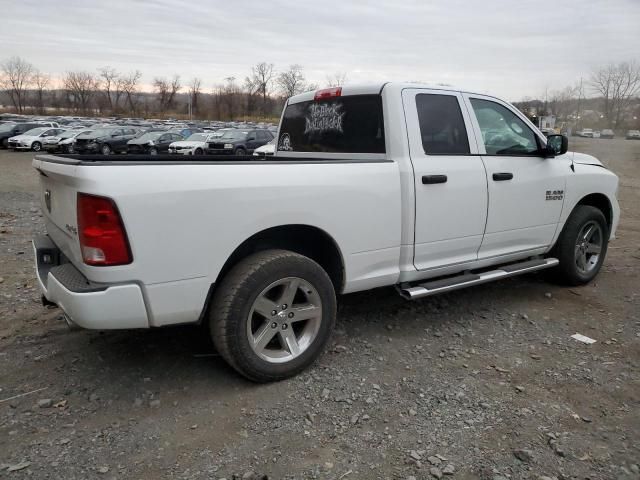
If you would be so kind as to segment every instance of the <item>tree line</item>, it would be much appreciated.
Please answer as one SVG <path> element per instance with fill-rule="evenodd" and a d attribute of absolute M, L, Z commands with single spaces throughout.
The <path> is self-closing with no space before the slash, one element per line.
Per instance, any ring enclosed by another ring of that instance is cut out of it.
<path fill-rule="evenodd" d="M 45 114 L 54 111 L 77 114 L 140 117 L 157 116 L 161 117 L 190 115 L 194 118 L 228 120 L 243 118 L 273 118 L 279 115 L 285 99 L 307 90 L 317 89 L 317 85 L 307 82 L 302 65 L 294 64 L 279 72 L 272 63 L 261 62 L 253 66 L 250 72 L 243 80 L 234 76 L 227 76 L 223 82 L 206 91 L 202 79 L 196 77 L 184 83 L 180 75 L 153 78 L 150 91 L 144 91 L 141 72 L 137 70 L 125 73 L 108 66 L 100 68 L 95 72 L 83 71 L 68 71 L 56 82 L 51 75 L 42 72 L 25 59 L 15 56 L 0 63 L 0 95 L 0 103 L 12 106 L 15 113 L 32 113 Z M 343 84 L 346 80 L 346 73 L 337 73 L 326 77 L 327 87 Z"/>
<path fill-rule="evenodd" d="M 585 126 L 614 129 L 631 128 L 637 128 L 640 124 L 640 65 L 634 61 L 628 61 L 597 68 L 585 79 L 559 90 L 553 91 L 546 91 L 542 99 L 536 99 L 526 98 L 514 104 L 525 113 L 529 115 L 554 115 L 560 120 L 578 126 Z"/>

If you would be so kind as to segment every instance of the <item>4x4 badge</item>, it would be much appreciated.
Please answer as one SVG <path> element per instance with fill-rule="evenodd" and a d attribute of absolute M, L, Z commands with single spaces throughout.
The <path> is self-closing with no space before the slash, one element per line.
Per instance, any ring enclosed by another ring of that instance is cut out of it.
<path fill-rule="evenodd" d="M 44 193 L 44 198 L 46 207 L 48 212 L 51 213 L 51 191 L 48 189 L 46 189 Z"/>

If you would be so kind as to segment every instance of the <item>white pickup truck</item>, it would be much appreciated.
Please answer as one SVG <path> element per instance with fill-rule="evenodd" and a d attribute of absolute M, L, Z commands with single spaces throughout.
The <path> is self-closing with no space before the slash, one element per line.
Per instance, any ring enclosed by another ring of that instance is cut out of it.
<path fill-rule="evenodd" d="M 587 283 L 598 273 L 619 220 L 618 177 L 589 155 L 567 152 L 567 137 L 552 135 L 546 138 L 514 106 L 490 96 L 413 84 L 387 84 L 339 87 L 296 95 L 287 101 L 279 124 L 277 151 L 272 158 L 143 156 L 39 155 L 32 161 L 41 178 L 41 197 L 48 235 L 34 239 L 38 277 L 45 299 L 62 307 L 70 324 L 92 329 L 130 329 L 192 323 L 206 324 L 218 351 L 241 374 L 254 381 L 275 381 L 298 373 L 318 357 L 329 338 L 336 318 L 336 295 L 393 285 L 402 296 L 411 300 L 537 270 L 552 268 L 556 278 L 572 285 Z"/>

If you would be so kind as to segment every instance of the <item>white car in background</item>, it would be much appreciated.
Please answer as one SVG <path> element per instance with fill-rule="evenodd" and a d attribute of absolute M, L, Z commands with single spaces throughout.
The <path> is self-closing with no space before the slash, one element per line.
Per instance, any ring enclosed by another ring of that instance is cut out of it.
<path fill-rule="evenodd" d="M 32 150 L 37 152 L 41 150 L 44 143 L 49 137 L 53 137 L 58 135 L 64 131 L 62 128 L 39 127 L 30 130 L 20 135 L 9 138 L 7 146 L 11 149 L 22 150 Z"/>
<path fill-rule="evenodd" d="M 275 152 L 276 140 L 276 138 L 275 138 L 263 146 L 256 148 L 253 152 L 253 156 L 273 156 Z"/>
<path fill-rule="evenodd" d="M 204 155 L 207 145 L 207 143 L 213 139 L 220 137 L 227 129 L 223 129 L 212 133 L 210 132 L 206 132 L 194 133 L 185 140 L 173 142 L 169 145 L 168 153 L 171 154 L 194 155 Z"/>
<path fill-rule="evenodd" d="M 57 135 L 46 138 L 42 144 L 42 148 L 50 152 L 74 153 L 75 140 L 78 135 L 91 133 L 91 129 L 69 129 L 71 130 L 66 130 Z"/>

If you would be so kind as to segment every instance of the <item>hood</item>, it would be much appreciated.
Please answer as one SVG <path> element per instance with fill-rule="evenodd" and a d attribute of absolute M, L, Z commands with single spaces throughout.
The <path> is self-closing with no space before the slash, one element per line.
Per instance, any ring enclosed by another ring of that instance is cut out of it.
<path fill-rule="evenodd" d="M 596 158 L 590 155 L 574 152 L 570 152 L 573 157 L 573 162 L 578 164 L 589 165 L 599 166 L 604 167 L 604 165 Z"/>
<path fill-rule="evenodd" d="M 10 140 L 15 140 L 19 141 L 26 140 L 32 140 L 40 137 L 29 135 L 28 135 L 21 134 L 23 135 L 19 135 L 11 137 Z"/>
<path fill-rule="evenodd" d="M 175 141 L 177 142 L 173 142 L 169 145 L 172 147 L 189 147 L 187 148 L 203 147 L 208 142 L 202 141 Z"/>
<path fill-rule="evenodd" d="M 260 153 L 274 153 L 275 151 L 275 145 L 273 144 L 266 144 L 262 146 L 255 149 L 254 151 Z"/>

